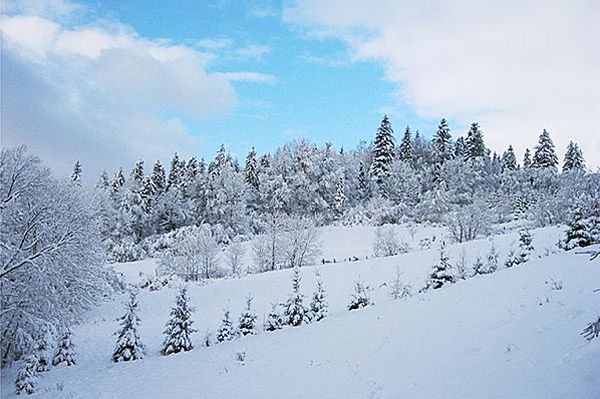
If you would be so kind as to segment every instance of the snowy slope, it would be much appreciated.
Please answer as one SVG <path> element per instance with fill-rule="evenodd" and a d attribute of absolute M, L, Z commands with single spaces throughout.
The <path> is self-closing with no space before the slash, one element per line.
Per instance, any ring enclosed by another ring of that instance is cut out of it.
<path fill-rule="evenodd" d="M 249 337 L 204 349 L 200 344 L 207 329 L 215 332 L 227 302 L 235 316 L 242 308 L 246 295 L 253 294 L 255 309 L 261 317 L 273 300 L 284 300 L 290 289 L 290 272 L 282 271 L 216 281 L 203 286 L 190 286 L 191 303 L 196 307 L 195 326 L 200 332 L 193 336 L 197 347 L 192 352 L 165 357 L 158 355 L 162 341 L 162 330 L 176 291 L 168 288 L 158 292 L 143 291 L 140 296 L 142 325 L 141 335 L 148 348 L 147 358 L 137 362 L 114 364 L 110 362 L 117 325 L 114 319 L 122 313 L 121 298 L 103 305 L 90 314 L 90 320 L 75 330 L 79 364 L 74 367 L 58 367 L 42 375 L 38 396 L 46 398 L 149 398 L 172 397 L 245 398 L 279 397 L 286 398 L 512 397 L 521 398 L 588 398 L 600 396 L 600 340 L 588 344 L 578 333 L 600 313 L 600 293 L 592 291 L 600 286 L 600 262 L 588 262 L 587 256 L 570 253 L 550 254 L 560 230 L 552 228 L 532 232 L 538 255 L 546 255 L 519 266 L 465 281 L 401 301 L 392 301 L 383 283 L 392 279 L 397 265 L 401 268 L 403 280 L 419 289 L 437 257 L 437 250 L 418 251 L 395 257 L 320 266 L 328 293 L 330 316 L 320 323 Z M 359 276 L 373 288 L 372 297 L 376 306 L 354 312 L 345 311 L 354 280 Z M 488 239 L 448 247 L 452 263 L 464 252 L 468 264 L 490 249 Z M 515 233 L 494 238 L 502 261 L 517 237 Z M 12 397 L 13 368 L 3 374 L 2 397 Z M 314 287 L 313 267 L 304 268 L 303 289 L 308 296 Z M 243 365 L 234 359 L 237 351 L 246 351 L 247 357 Z M 563 289 L 554 290 L 550 281 L 562 281 Z"/>

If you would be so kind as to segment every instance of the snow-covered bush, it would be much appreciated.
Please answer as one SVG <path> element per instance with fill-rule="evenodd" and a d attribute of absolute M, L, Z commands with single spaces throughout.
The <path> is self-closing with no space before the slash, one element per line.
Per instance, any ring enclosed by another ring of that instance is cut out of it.
<path fill-rule="evenodd" d="M 51 363 L 55 366 L 65 363 L 67 366 L 76 365 L 75 356 L 74 345 L 71 338 L 72 336 L 70 329 L 66 328 L 63 333 L 58 345 L 57 351 Z"/>
<path fill-rule="evenodd" d="M 350 303 L 348 305 L 348 310 L 352 311 L 366 307 L 373 304 L 370 299 L 368 292 L 369 289 L 364 284 L 361 280 L 356 280 L 354 287 L 354 293 L 352 294 Z"/>
<path fill-rule="evenodd" d="M 189 351 L 193 349 L 193 345 L 191 341 L 191 334 L 197 331 L 192 328 L 191 314 L 194 310 L 189 304 L 189 300 L 186 287 L 181 288 L 177 297 L 175 306 L 171 309 L 170 318 L 164 331 L 165 339 L 161 353 L 163 355 L 167 355 L 184 351 Z"/>
<path fill-rule="evenodd" d="M 23 393 L 28 394 L 32 394 L 36 392 L 37 384 L 37 358 L 33 355 L 29 355 L 24 358 L 23 362 L 17 373 L 15 383 L 15 391 L 17 395 Z"/>
<path fill-rule="evenodd" d="M 137 299 L 137 292 L 131 291 L 129 295 L 129 301 L 125 303 L 126 313 L 118 319 L 121 323 L 121 329 L 114 335 L 117 335 L 117 342 L 112 357 L 113 362 L 129 361 L 142 359 L 145 354 L 145 347 L 141 341 L 138 330 L 140 323 L 140 319 L 137 313 L 139 306 Z"/>
<path fill-rule="evenodd" d="M 395 226 L 387 225 L 389 226 L 381 226 L 376 228 L 373 246 L 374 253 L 376 257 L 383 257 L 394 256 L 399 254 L 408 252 L 408 244 L 400 241 Z"/>

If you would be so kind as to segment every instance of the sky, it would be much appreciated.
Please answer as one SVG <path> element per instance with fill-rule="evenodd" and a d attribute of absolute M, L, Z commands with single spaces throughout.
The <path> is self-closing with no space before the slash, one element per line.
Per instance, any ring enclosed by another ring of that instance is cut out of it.
<path fill-rule="evenodd" d="M 221 143 L 242 161 L 252 146 L 260 153 L 271 152 L 288 141 L 306 138 L 321 145 L 330 140 L 337 147 L 354 148 L 362 141 L 371 142 L 383 114 L 388 114 L 399 139 L 406 125 L 430 138 L 442 116 L 448 120 L 454 137 L 465 135 L 471 122 L 479 121 L 488 147 L 500 153 L 512 143 L 520 158 L 526 147 L 533 148 L 542 129 L 547 128 L 556 145 L 560 160 L 570 139 L 580 144 L 589 168 L 600 167 L 600 3 L 596 1 L 451 1 L 357 0 L 350 3 L 342 0 L 254 1 L 95 0 L 87 2 L 8 0 L 2 2 L 2 147 L 26 144 L 59 175 L 68 175 L 76 159 L 81 161 L 86 179 L 94 181 L 103 170 L 113 173 L 120 166 L 130 170 L 137 159 L 145 159 L 147 169 L 157 159 L 166 164 L 173 153 L 212 159 Z"/>

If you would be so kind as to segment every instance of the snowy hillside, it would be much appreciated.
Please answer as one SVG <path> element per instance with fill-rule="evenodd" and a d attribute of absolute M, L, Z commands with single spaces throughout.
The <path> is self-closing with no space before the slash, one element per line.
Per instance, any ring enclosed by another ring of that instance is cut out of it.
<path fill-rule="evenodd" d="M 144 398 L 201 396 L 211 398 L 256 398 L 271 397 L 294 398 L 504 397 L 521 398 L 593 398 L 600 394 L 600 341 L 588 343 L 579 335 L 585 325 L 598 315 L 600 270 L 598 261 L 590 262 L 587 256 L 570 252 L 553 253 L 561 229 L 547 228 L 533 231 L 535 255 L 529 262 L 488 275 L 476 277 L 417 295 L 438 256 L 438 250 L 414 251 L 403 255 L 319 266 L 327 292 L 329 316 L 321 322 L 241 338 L 206 348 L 201 344 L 208 329 L 213 335 L 219 325 L 224 308 L 229 306 L 236 321 L 248 294 L 254 297 L 253 307 L 261 323 L 272 302 L 285 300 L 290 291 L 290 270 L 284 270 L 190 286 L 191 303 L 197 308 L 193 318 L 198 332 L 192 336 L 196 347 L 191 352 L 164 357 L 159 354 L 163 340 L 162 332 L 177 291 L 168 288 L 154 292 L 141 290 L 141 336 L 147 348 L 147 356 L 139 361 L 115 364 L 110 362 L 118 326 L 114 319 L 123 313 L 122 296 L 94 310 L 87 321 L 73 332 L 79 360 L 77 366 L 53 368 L 41 376 L 37 396 L 47 398 Z M 491 245 L 487 239 L 447 247 L 452 263 L 464 255 L 467 265 L 472 265 L 476 256 L 485 256 Z M 374 306 L 351 312 L 345 310 L 357 277 L 370 286 Z M 403 283 L 412 285 L 414 295 L 406 300 L 391 300 L 388 287 L 398 265 Z M 502 262 L 518 238 L 518 234 L 513 233 L 494 238 Z M 308 298 L 315 287 L 314 267 L 303 267 L 302 290 Z M 345 258 L 344 243 L 336 253 L 334 241 L 323 233 L 324 247 Z M 357 248 L 370 241 L 363 232 L 355 231 Z M 11 384 L 2 384 L 2 398 L 15 397 Z M 5 370 L 6 381 L 13 380 L 15 368 Z M 237 353 L 245 353 L 245 361 L 236 360 Z"/>

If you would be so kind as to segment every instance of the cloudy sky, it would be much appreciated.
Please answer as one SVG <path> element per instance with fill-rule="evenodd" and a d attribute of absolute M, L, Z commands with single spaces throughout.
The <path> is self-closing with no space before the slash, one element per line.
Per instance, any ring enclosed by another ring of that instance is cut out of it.
<path fill-rule="evenodd" d="M 594 0 L 552 1 L 454 1 L 352 0 L 247 1 L 97 0 L 86 2 L 6 0 L 2 1 L 2 146 L 26 144 L 60 175 L 67 174 L 75 160 L 81 160 L 88 179 L 94 181 L 102 169 L 111 173 L 120 166 L 130 169 L 136 159 L 167 161 L 175 150 L 182 155 L 212 158 L 221 142 L 241 160 L 252 145 L 260 152 L 271 151 L 283 143 L 304 137 L 321 144 L 330 140 L 338 147 L 354 148 L 361 140 L 370 141 L 383 114 L 388 113 L 399 135 L 407 124 L 429 137 L 442 116 L 449 119 L 454 137 L 465 134 L 470 122 L 479 121 L 488 145 L 499 153 L 512 143 L 520 156 L 526 147 L 533 147 L 542 128 L 548 129 L 561 157 L 570 139 L 580 143 L 589 167 L 600 167 L 600 2 Z"/>

